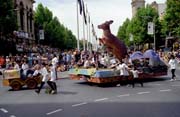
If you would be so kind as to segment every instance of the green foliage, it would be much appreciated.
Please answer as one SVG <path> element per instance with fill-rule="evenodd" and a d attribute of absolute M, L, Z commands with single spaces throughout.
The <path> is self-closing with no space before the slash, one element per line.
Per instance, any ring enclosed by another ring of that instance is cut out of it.
<path fill-rule="evenodd" d="M 15 12 L 16 12 L 13 5 L 13 1 L 11 0 L 9 0 L 7 3 L 7 0 L 0 0 L 0 32 L 5 36 L 8 34 L 13 34 L 11 33 L 15 30 L 17 30 L 17 25 L 16 16 Z"/>
<path fill-rule="evenodd" d="M 126 19 L 122 26 L 119 27 L 117 37 L 125 42 L 125 44 L 129 45 L 129 37 L 127 33 L 127 28 L 130 22 L 130 20 L 128 19 Z"/>
<path fill-rule="evenodd" d="M 41 4 L 39 4 L 35 12 L 35 17 L 34 15 L 35 23 L 36 27 L 37 27 L 36 31 L 37 33 L 38 32 L 38 28 L 42 28 L 44 29 L 45 39 L 40 43 L 46 44 L 44 45 L 49 45 L 53 47 L 57 47 L 61 49 L 71 49 L 76 47 L 76 38 L 71 31 L 67 29 L 64 25 L 60 23 L 57 17 L 53 17 L 53 13 L 46 7 L 42 7 L 44 6 Z"/>
<path fill-rule="evenodd" d="M 145 43 L 153 43 L 154 39 L 153 40 L 153 35 L 148 35 L 147 32 L 148 22 L 153 22 L 155 23 L 156 31 L 155 33 L 157 38 L 157 41 L 160 41 L 161 31 L 161 27 L 162 27 L 159 21 L 158 16 L 158 12 L 153 8 L 149 5 L 146 5 L 148 6 L 138 9 L 137 13 L 129 22 L 129 19 L 126 19 L 122 26 L 119 27 L 118 33 L 118 37 L 122 39 L 128 46 L 133 44 L 134 43 L 130 41 L 130 34 L 134 35 L 133 36 L 133 40 L 136 45 L 141 45 Z"/>
<path fill-rule="evenodd" d="M 166 13 L 164 17 L 164 21 L 163 23 L 164 27 L 163 28 L 165 34 L 166 32 L 167 36 L 170 32 L 172 36 L 180 36 L 180 8 L 179 10 L 180 6 L 180 1 L 178 0 L 167 0 L 166 5 L 167 3 Z"/>

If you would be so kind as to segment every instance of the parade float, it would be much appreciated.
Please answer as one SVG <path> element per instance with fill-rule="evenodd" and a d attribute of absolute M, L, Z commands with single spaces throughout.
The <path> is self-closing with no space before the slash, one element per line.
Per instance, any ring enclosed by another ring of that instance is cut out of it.
<path fill-rule="evenodd" d="M 141 71 L 139 75 L 140 78 L 151 78 L 159 76 L 167 75 L 167 67 L 157 54 L 152 50 L 148 50 L 143 53 L 142 53 L 139 51 L 133 53 L 130 57 L 130 58 L 139 71 Z M 105 83 L 114 83 L 123 81 L 123 79 L 118 72 L 114 69 L 91 68 L 85 68 L 77 67 L 69 70 L 69 73 L 70 79 L 77 80 L 84 80 L 88 82 L 96 83 L 100 84 Z M 111 19 L 110 21 L 106 21 L 106 22 L 100 25 L 98 25 L 98 28 L 103 30 L 103 34 L 102 38 L 99 39 L 100 43 L 103 44 L 109 52 L 113 54 L 117 59 L 122 60 L 127 54 L 127 49 L 124 43 L 111 33 L 110 28 L 110 24 L 114 23 L 113 22 Z M 141 64 L 142 60 L 145 64 L 147 61 L 147 65 L 143 64 Z M 129 79 L 132 79 L 132 74 L 130 74 Z M 149 65 L 149 62 L 151 62 L 151 65 Z"/>
<path fill-rule="evenodd" d="M 41 83 L 41 76 L 28 77 L 24 79 L 21 78 L 20 71 L 18 70 L 14 70 L 6 69 L 8 70 L 4 70 L 3 73 L 3 81 L 2 79 L 3 86 L 9 86 L 14 90 L 20 90 L 23 86 L 27 86 L 28 89 L 34 89 L 38 86 L 37 85 Z"/>

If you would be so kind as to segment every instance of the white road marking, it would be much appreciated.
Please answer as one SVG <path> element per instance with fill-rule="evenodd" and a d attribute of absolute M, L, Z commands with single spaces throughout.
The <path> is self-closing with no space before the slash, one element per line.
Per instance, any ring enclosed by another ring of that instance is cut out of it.
<path fill-rule="evenodd" d="M 121 95 L 116 96 L 118 97 L 126 97 L 131 95 L 129 94 L 125 94 Z"/>
<path fill-rule="evenodd" d="M 155 85 L 159 86 L 163 84 L 148 84 L 151 85 Z"/>
<path fill-rule="evenodd" d="M 17 117 L 14 115 L 10 115 L 10 117 Z"/>
<path fill-rule="evenodd" d="M 171 85 L 174 87 L 179 87 L 180 85 Z"/>
<path fill-rule="evenodd" d="M 48 115 L 49 115 L 62 111 L 64 109 L 58 109 L 56 110 L 45 114 Z"/>
<path fill-rule="evenodd" d="M 6 109 L 2 108 L 0 108 L 1 111 L 5 113 L 9 113 L 8 112 Z"/>
<path fill-rule="evenodd" d="M 145 92 L 139 92 L 136 94 L 147 94 L 151 92 L 147 91 Z"/>
<path fill-rule="evenodd" d="M 160 92 L 168 92 L 172 90 L 170 89 L 163 89 L 165 90 L 160 90 Z"/>
<path fill-rule="evenodd" d="M 94 102 L 105 101 L 103 100 L 108 100 L 108 98 L 100 98 L 102 99 L 98 99 L 94 100 Z"/>
<path fill-rule="evenodd" d="M 72 107 L 75 107 L 87 104 L 87 102 L 85 102 L 81 103 L 72 105 Z"/>

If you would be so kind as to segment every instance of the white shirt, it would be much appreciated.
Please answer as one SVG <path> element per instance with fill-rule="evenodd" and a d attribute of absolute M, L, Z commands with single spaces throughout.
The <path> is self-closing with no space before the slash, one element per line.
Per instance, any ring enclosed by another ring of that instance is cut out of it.
<path fill-rule="evenodd" d="M 56 66 L 58 62 L 58 58 L 56 57 L 55 56 L 52 60 L 52 65 L 55 66 Z"/>
<path fill-rule="evenodd" d="M 131 70 L 132 74 L 133 74 L 133 78 L 138 78 L 138 70 Z"/>
<path fill-rule="evenodd" d="M 113 57 L 110 61 L 111 64 L 116 64 L 116 59 L 114 58 Z"/>
<path fill-rule="evenodd" d="M 56 70 L 55 66 L 51 66 L 50 71 L 50 78 L 51 76 L 50 81 L 55 81 L 56 79 Z"/>
<path fill-rule="evenodd" d="M 35 70 L 33 74 L 33 76 L 37 76 L 40 72 L 40 70 Z"/>
<path fill-rule="evenodd" d="M 168 64 L 170 65 L 170 69 L 176 69 L 177 65 L 177 60 L 175 59 L 170 59 Z"/>
<path fill-rule="evenodd" d="M 123 76 L 129 76 L 128 69 L 127 71 L 128 67 L 125 63 L 121 63 L 123 64 L 118 64 L 120 65 L 116 68 L 119 70 L 120 70 L 120 75 Z"/>
<path fill-rule="evenodd" d="M 89 59 L 88 61 L 87 59 L 84 63 L 84 67 L 89 67 L 90 65 Z"/>
<path fill-rule="evenodd" d="M 26 75 L 29 68 L 28 64 L 22 64 L 23 74 Z"/>
<path fill-rule="evenodd" d="M 44 82 L 48 80 L 48 72 L 46 68 L 47 67 L 43 67 L 40 72 L 43 77 L 42 80 Z"/>
<path fill-rule="evenodd" d="M 106 61 L 105 57 L 103 57 L 100 59 L 100 63 L 104 65 L 106 65 Z"/>
<path fill-rule="evenodd" d="M 14 67 L 15 70 L 20 70 L 20 68 L 18 64 L 16 63 Z"/>

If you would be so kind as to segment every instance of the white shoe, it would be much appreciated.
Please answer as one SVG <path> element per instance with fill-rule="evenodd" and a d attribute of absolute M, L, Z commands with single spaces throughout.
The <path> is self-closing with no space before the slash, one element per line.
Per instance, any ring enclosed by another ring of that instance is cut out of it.
<path fill-rule="evenodd" d="M 128 84 L 127 87 L 131 87 L 132 86 Z"/>
<path fill-rule="evenodd" d="M 170 81 L 174 81 L 172 78 Z"/>
<path fill-rule="evenodd" d="M 122 85 L 118 84 L 115 86 L 119 87 Z"/>

